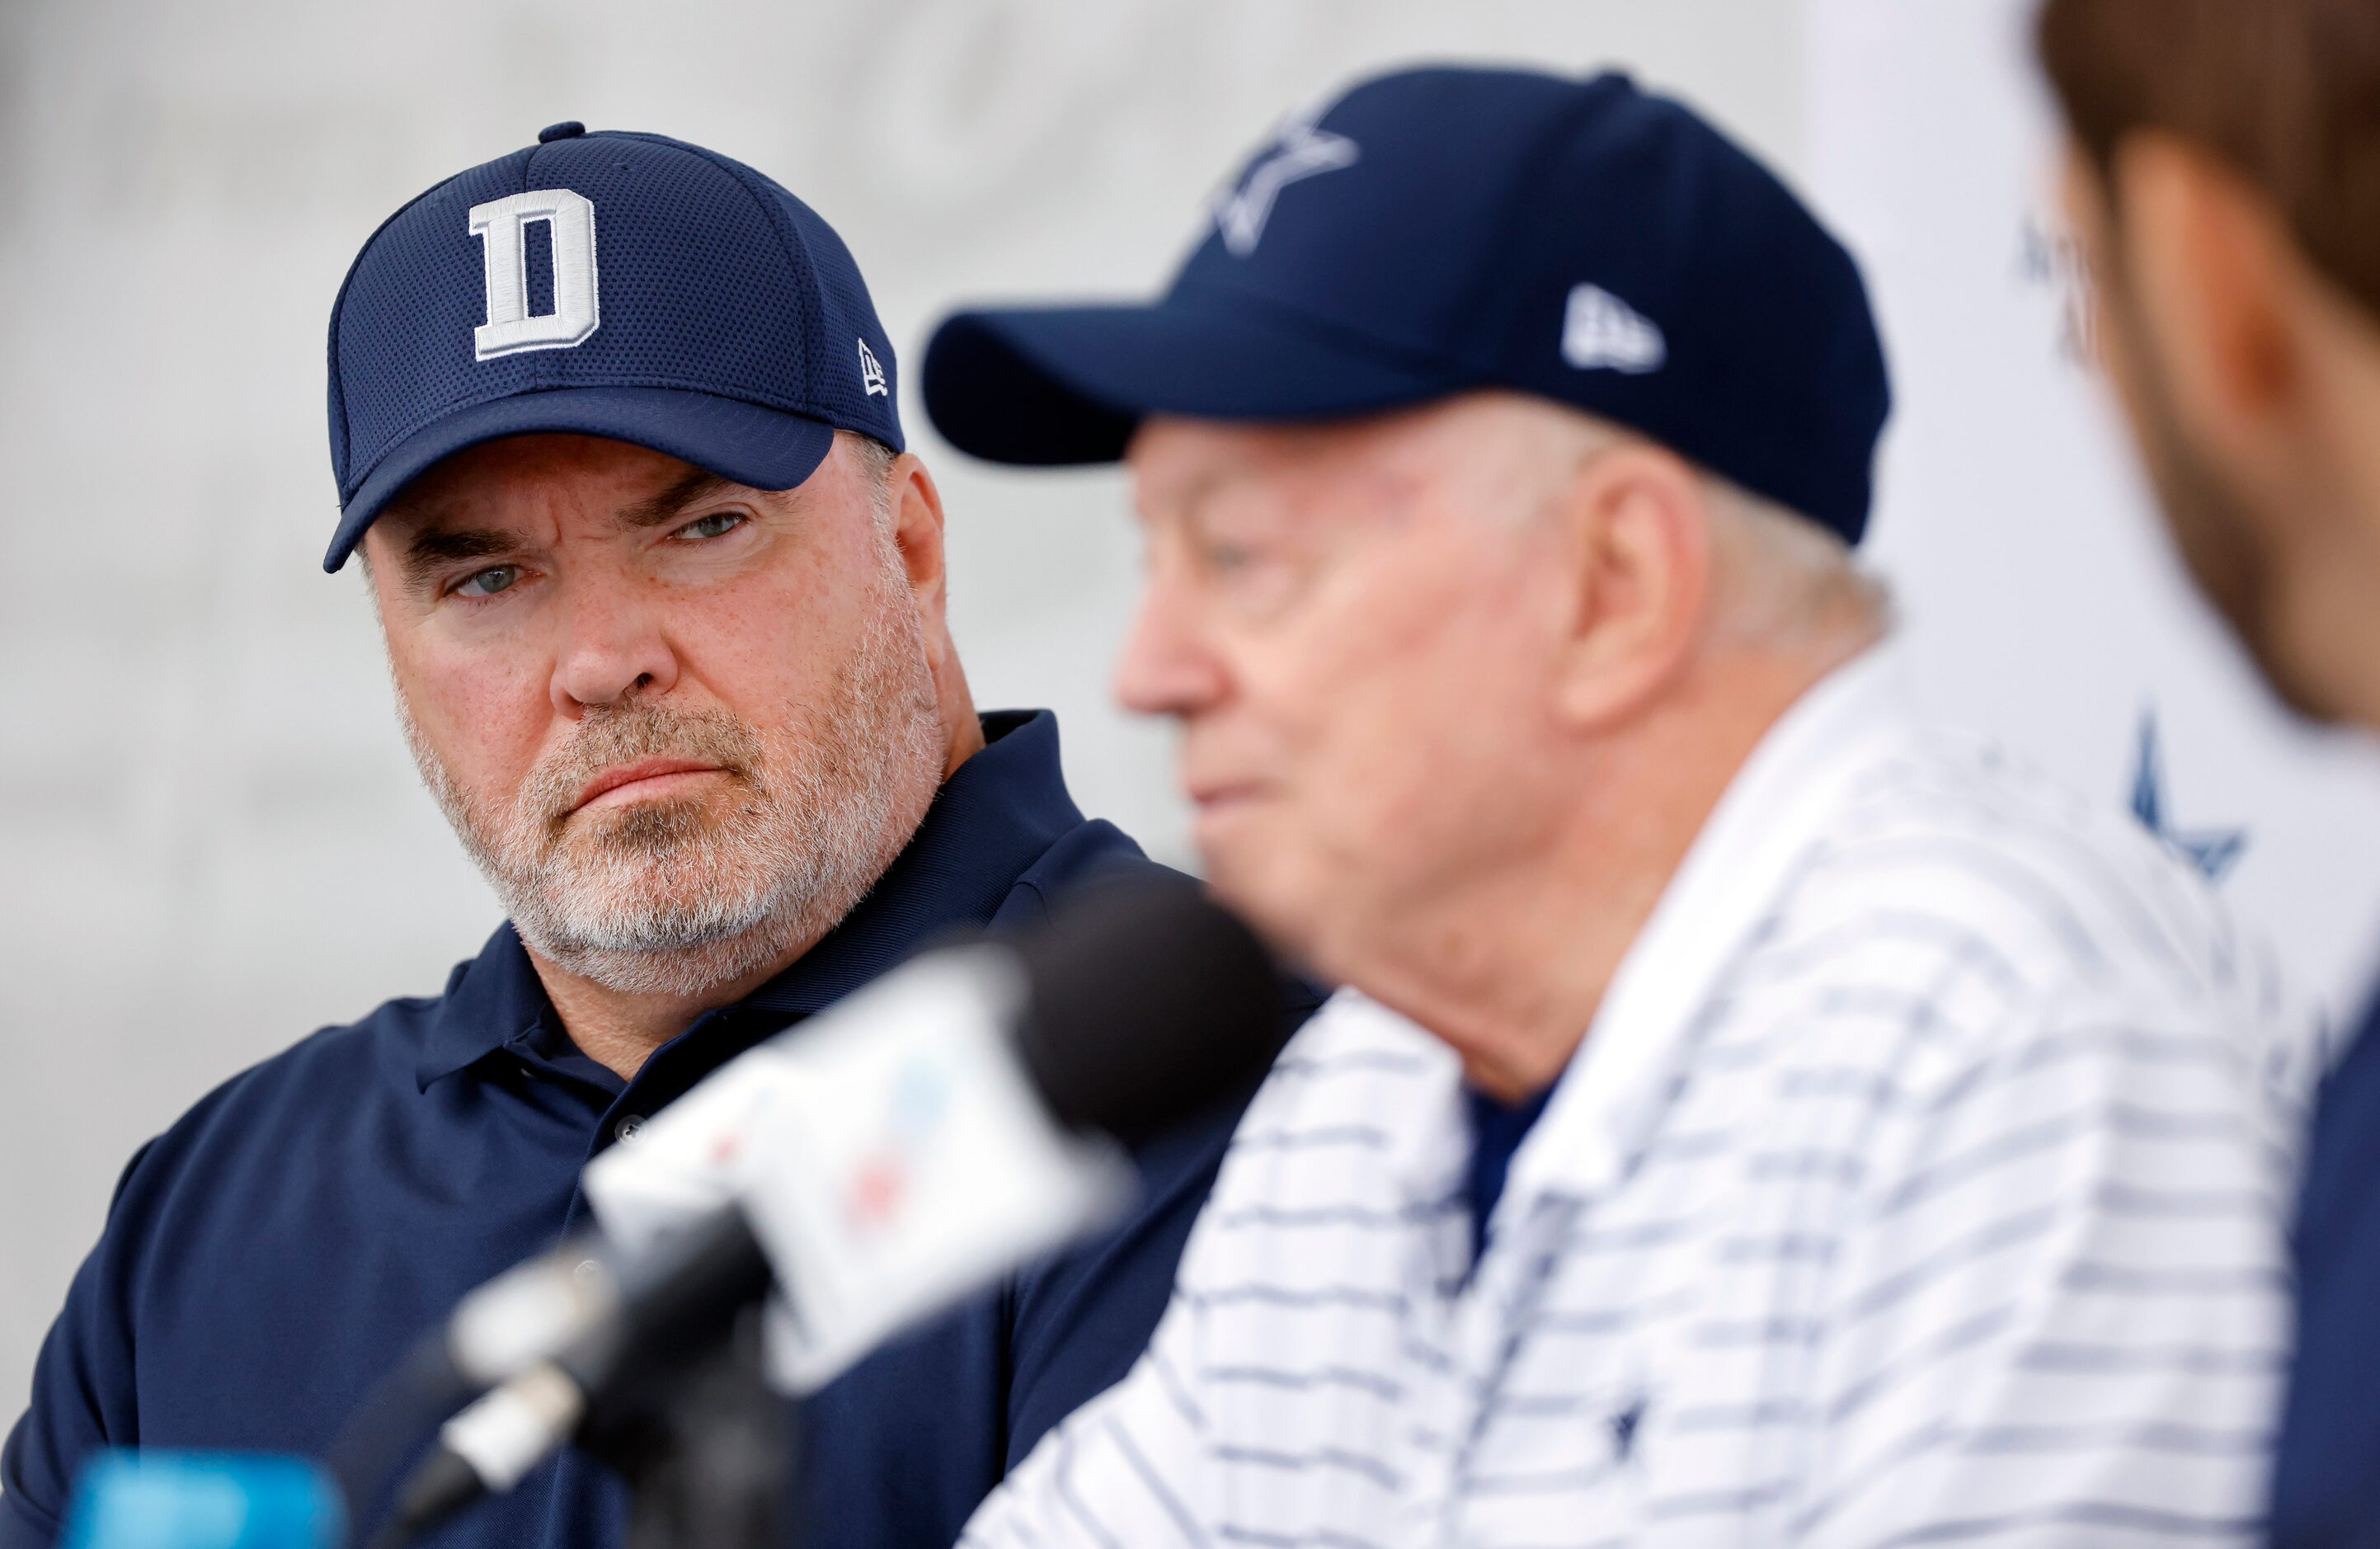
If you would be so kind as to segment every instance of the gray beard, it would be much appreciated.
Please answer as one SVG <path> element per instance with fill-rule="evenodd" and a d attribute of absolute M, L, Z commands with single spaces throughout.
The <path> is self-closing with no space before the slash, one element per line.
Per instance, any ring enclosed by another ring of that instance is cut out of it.
<path fill-rule="evenodd" d="M 625 994 L 696 997 L 743 979 L 814 943 L 850 911 L 909 840 L 940 783 L 945 757 L 943 730 L 921 632 L 903 587 L 881 598 L 875 618 L 821 703 L 765 733 L 726 712 L 682 712 L 632 699 L 588 709 L 572 741 L 532 771 L 508 809 L 464 792 L 428 744 L 401 689 L 397 696 L 402 728 L 426 785 L 529 947 L 573 973 Z M 685 757 L 720 764 L 733 784 L 727 793 L 568 814 L 575 794 L 601 769 L 647 756 Z"/>

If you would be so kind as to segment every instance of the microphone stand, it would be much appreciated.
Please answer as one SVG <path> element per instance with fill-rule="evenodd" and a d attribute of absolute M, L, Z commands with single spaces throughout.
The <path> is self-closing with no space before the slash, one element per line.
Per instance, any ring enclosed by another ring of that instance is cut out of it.
<path fill-rule="evenodd" d="M 631 1512 L 625 1549 L 783 1549 L 795 1543 L 791 1482 L 797 1475 L 790 1403 L 768 1385 L 763 1372 L 759 1309 L 745 1309 L 731 1336 L 698 1351 L 667 1379 L 613 1412 L 598 1416 L 580 1445 L 618 1472 L 632 1492 Z"/>

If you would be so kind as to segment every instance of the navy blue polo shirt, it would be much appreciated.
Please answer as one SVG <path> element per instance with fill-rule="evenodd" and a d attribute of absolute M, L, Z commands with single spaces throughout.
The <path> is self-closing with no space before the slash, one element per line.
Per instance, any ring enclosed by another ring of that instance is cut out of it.
<path fill-rule="evenodd" d="M 1554 1087 L 1549 1086 L 1515 1103 L 1504 1102 L 1466 1082 L 1463 1092 L 1465 1112 L 1472 1140 L 1472 1153 L 1465 1178 L 1465 1198 L 1469 1208 L 1471 1263 L 1474 1272 L 1483 1255 L 1492 1214 L 1504 1190 L 1512 1163 L 1519 1148 L 1544 1112 Z"/>
<path fill-rule="evenodd" d="M 2315 1110 L 2294 1242 L 2298 1284 L 2297 1346 L 2276 1462 L 2271 1541 L 2280 1549 L 2380 1547 L 2380 1000 L 2376 1000 L 2358 1035 L 2323 1085 Z"/>
<path fill-rule="evenodd" d="M 1154 866 L 1112 825 L 1085 819 L 1063 788 L 1054 716 L 1009 712 L 984 717 L 989 744 L 948 779 L 909 845 L 859 906 L 800 960 L 742 1003 L 705 1014 L 625 1082 L 573 1046 L 509 925 L 453 974 L 442 996 L 392 1001 L 356 1024 L 324 1030 L 222 1086 L 134 1157 L 37 1361 L 30 1406 L 0 1455 L 0 1549 L 37 1549 L 53 1542 L 79 1462 L 104 1445 L 319 1452 L 374 1381 L 470 1287 L 590 1223 L 577 1178 L 589 1158 L 731 1057 L 862 985 L 941 931 L 1038 923 L 1050 896 L 1111 869 Z M 804 1426 L 814 1544 L 947 1546 L 975 1505 L 1054 1422 L 1123 1374 L 1145 1346 L 1169 1296 L 1179 1252 L 1238 1116 L 1234 1103 L 1144 1151 L 1144 1194 L 1134 1218 L 872 1357 L 815 1399 Z M 600 1464 L 570 1452 L 426 1542 L 498 1549 L 599 1549 L 623 1538 L 625 1492 Z M 1312 1008 L 1312 993 L 1287 986 L 1290 1017 Z"/>

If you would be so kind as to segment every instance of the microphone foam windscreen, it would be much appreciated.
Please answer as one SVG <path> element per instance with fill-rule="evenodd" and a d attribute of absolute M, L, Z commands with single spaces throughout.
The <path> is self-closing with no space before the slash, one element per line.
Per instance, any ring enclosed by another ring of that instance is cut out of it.
<path fill-rule="evenodd" d="M 1096 884 L 1061 901 L 1047 929 L 1017 943 L 1029 984 L 1029 1004 L 1018 1042 L 1023 1057 L 1053 1113 L 1069 1127 L 1101 1129 L 1132 1145 L 1257 1082 L 1283 1043 L 1286 1018 L 1271 957 L 1246 926 L 1185 877 Z"/>

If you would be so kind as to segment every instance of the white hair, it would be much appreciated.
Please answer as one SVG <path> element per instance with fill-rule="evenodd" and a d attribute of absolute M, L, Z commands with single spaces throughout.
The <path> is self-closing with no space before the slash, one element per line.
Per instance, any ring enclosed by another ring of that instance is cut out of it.
<path fill-rule="evenodd" d="M 1882 580 L 1862 567 L 1851 547 L 1822 523 L 1692 463 L 1697 475 L 1711 531 L 1714 567 L 1711 638 L 1715 643 L 1740 648 L 1825 653 L 1873 640 L 1889 628 L 1893 618 L 1889 592 Z M 1548 404 L 1560 427 L 1546 472 L 1562 480 L 1585 462 L 1620 448 L 1659 445 L 1630 428 L 1584 411 Z"/>
<path fill-rule="evenodd" d="M 1725 642 L 1741 646 L 1781 648 L 1822 647 L 1851 637 L 1874 638 L 1888 629 L 1893 620 L 1890 593 L 1882 579 L 1862 567 L 1849 543 L 1817 521 L 1706 471 L 1702 477 L 1716 562 L 1715 630 Z"/>
<path fill-rule="evenodd" d="M 847 445 L 852 452 L 880 534 L 890 537 L 894 518 L 894 506 L 890 482 L 892 470 L 899 455 L 887 445 L 863 433 L 838 431 L 835 440 Z"/>

